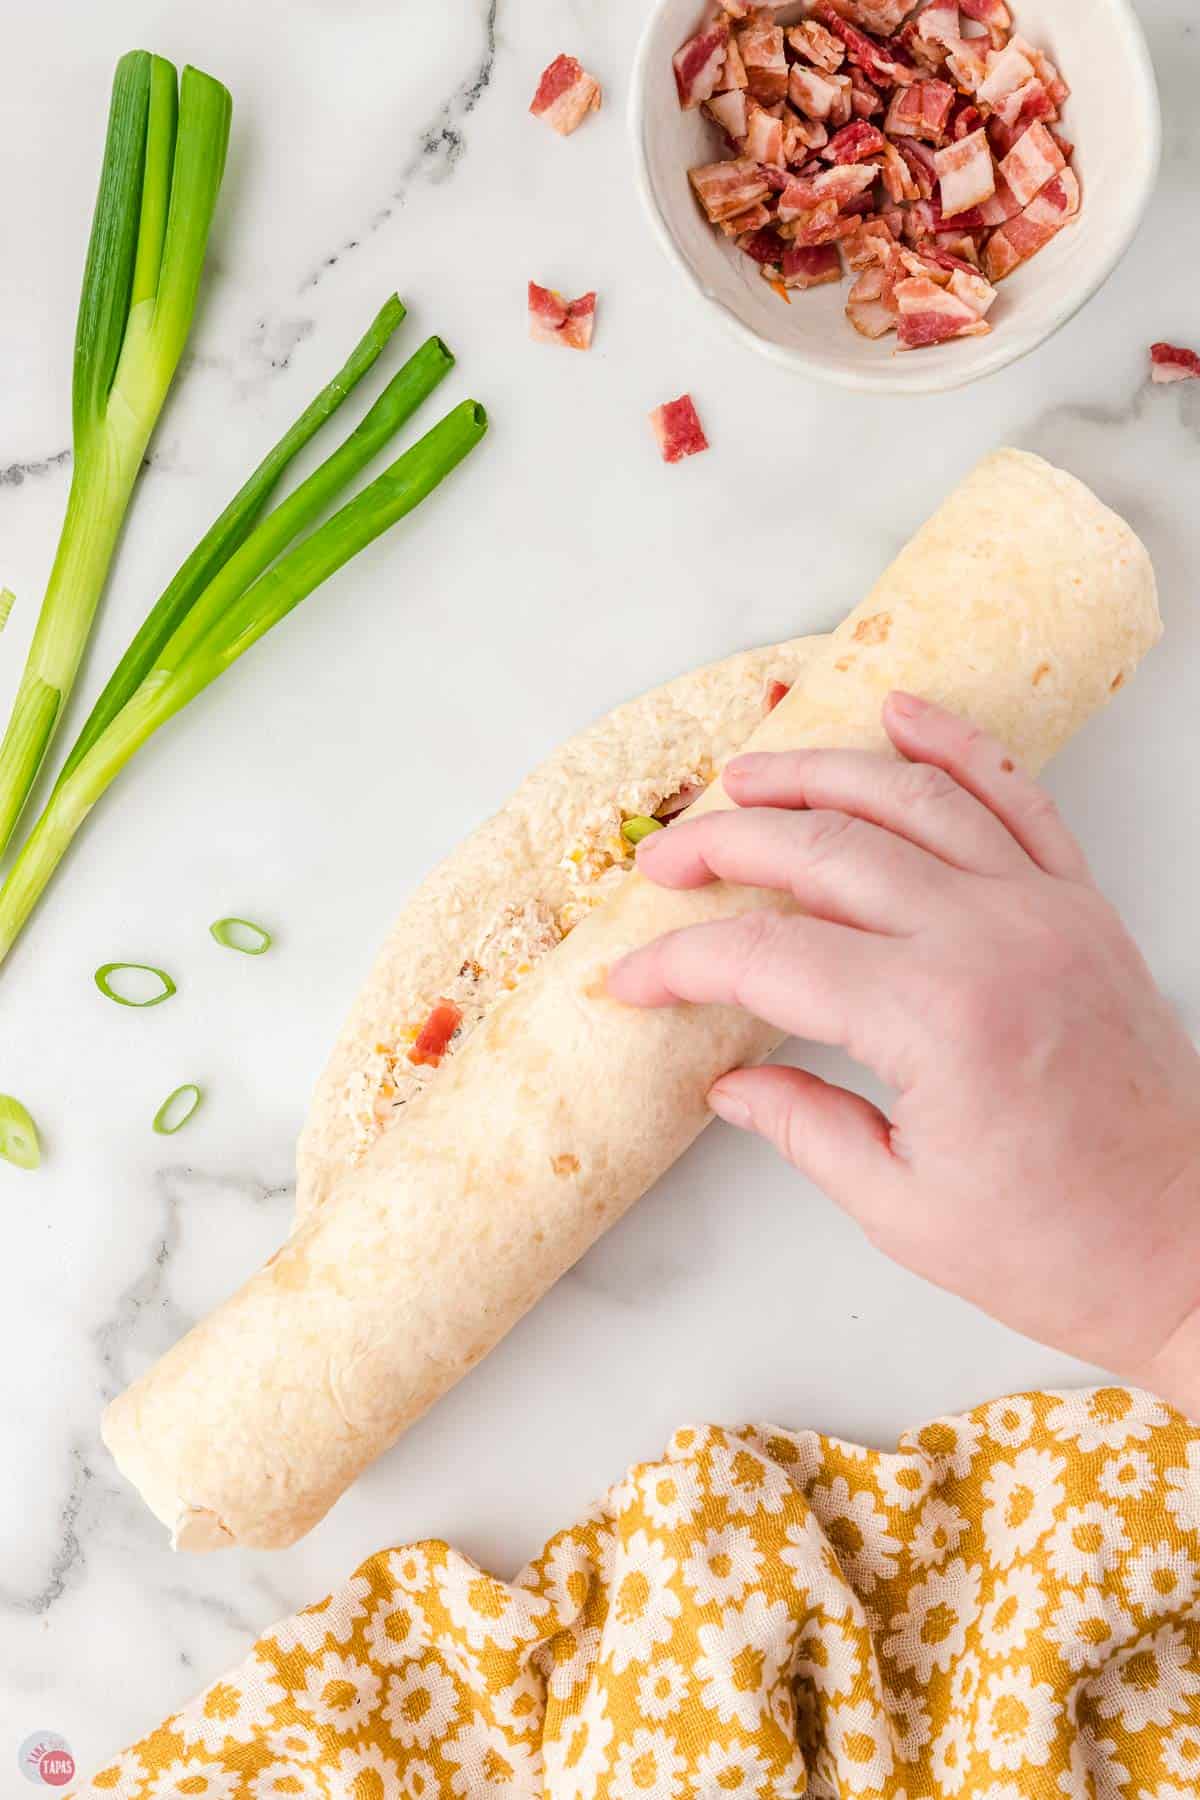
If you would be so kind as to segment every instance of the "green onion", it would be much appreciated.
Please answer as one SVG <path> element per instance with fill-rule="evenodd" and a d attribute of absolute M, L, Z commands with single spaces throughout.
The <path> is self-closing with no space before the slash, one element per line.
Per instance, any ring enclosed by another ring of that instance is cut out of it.
<path fill-rule="evenodd" d="M 202 1102 L 202 1091 L 194 1082 L 180 1086 L 169 1095 L 159 1108 L 153 1119 L 153 1130 L 160 1135 L 172 1136 L 184 1127 L 192 1118 Z"/>
<path fill-rule="evenodd" d="M 25 1170 L 35 1170 L 40 1166 L 41 1152 L 36 1125 L 25 1106 L 15 1098 L 0 1094 L 0 1157 Z"/>
<path fill-rule="evenodd" d="M 94 976 L 95 984 L 102 994 L 119 1005 L 140 1009 L 156 1006 L 167 1000 L 177 992 L 177 985 L 168 973 L 153 966 L 127 962 L 110 962 L 97 969 Z M 144 999 L 138 999 L 122 994 L 113 987 L 110 977 L 123 971 L 153 976 L 161 985 L 162 990 Z"/>
<path fill-rule="evenodd" d="M 159 653 L 149 673 L 51 796 L 0 891 L 0 962 L 9 950 L 84 819 L 131 757 L 160 728 L 336 571 L 427 497 L 485 436 L 488 415 L 477 402 L 466 400 L 339 511 L 273 563 L 266 566 L 392 434 L 453 364 L 449 351 L 437 338 L 430 340 L 393 381 L 345 444 L 254 530 L 203 591 Z"/>
<path fill-rule="evenodd" d="M 628 843 L 635 846 L 653 833 L 663 829 L 662 821 L 646 816 L 633 816 L 622 822 L 621 833 Z"/>
<path fill-rule="evenodd" d="M 0 592 L 0 632 L 2 632 L 8 623 L 15 600 L 15 594 L 9 588 L 2 588 Z"/>
<path fill-rule="evenodd" d="M 0 853 L 9 842 L 70 693 L 139 470 L 189 332 L 227 147 L 232 103 L 222 84 L 189 66 L 177 84 L 175 66 L 142 50 L 122 57 L 115 73 L 105 152 L 78 314 L 73 381 L 73 474 L 58 550 L 0 754 Z"/>
<path fill-rule="evenodd" d="M 209 926 L 210 934 L 221 947 L 251 956 L 261 955 L 271 948 L 273 938 L 263 927 L 251 921 L 236 917 L 227 917 L 216 921 Z"/>
<path fill-rule="evenodd" d="M 144 622 L 108 682 L 65 761 L 58 785 L 66 778 L 153 667 L 157 657 L 211 580 L 251 533 L 288 466 L 372 368 L 407 312 L 399 297 L 391 295 L 338 374 L 321 391 L 266 456 L 181 567 Z"/>

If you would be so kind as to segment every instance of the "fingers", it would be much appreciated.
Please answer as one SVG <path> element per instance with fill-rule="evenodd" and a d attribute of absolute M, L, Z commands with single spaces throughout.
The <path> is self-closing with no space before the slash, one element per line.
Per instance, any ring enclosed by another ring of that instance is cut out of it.
<path fill-rule="evenodd" d="M 867 751 L 807 751 L 751 754 L 734 759 L 723 772 L 723 785 L 739 807 L 831 809 L 851 814 L 894 833 L 953 866 L 976 873 L 1000 875 L 1028 869 L 1029 859 L 1003 823 L 946 771 L 932 763 L 897 761 Z"/>
<path fill-rule="evenodd" d="M 911 1009 L 906 1006 L 894 949 L 889 940 L 816 919 L 762 909 L 728 920 L 698 925 L 667 934 L 617 962 L 608 973 L 608 992 L 627 1004 L 657 1007 L 683 1002 L 740 1006 L 781 1030 L 816 1042 L 844 1047 L 896 1086 L 905 1085 L 895 1071 L 896 1052 L 879 1045 L 906 1043 Z"/>
<path fill-rule="evenodd" d="M 905 757 L 941 768 L 988 808 L 1036 863 L 1049 874 L 1070 880 L 1091 880 L 1086 859 L 1046 791 L 1019 769 L 1002 745 L 952 713 L 908 694 L 892 693 L 884 706 L 884 724 L 892 741 Z"/>
<path fill-rule="evenodd" d="M 839 1204 L 871 1214 L 884 1208 L 904 1178 L 905 1168 L 891 1153 L 889 1119 L 866 1099 L 797 1068 L 777 1066 L 735 1070 L 715 1084 L 709 1095 L 709 1105 L 723 1120 L 767 1138 L 783 1156 Z"/>
<path fill-rule="evenodd" d="M 842 811 L 790 811 L 768 808 L 713 812 L 654 835 L 639 846 L 638 867 L 648 878 L 666 887 L 692 888 L 717 879 L 789 893 L 813 916 L 860 929 L 892 935 L 915 935 L 943 905 L 946 891 L 959 874 L 896 834 Z"/>

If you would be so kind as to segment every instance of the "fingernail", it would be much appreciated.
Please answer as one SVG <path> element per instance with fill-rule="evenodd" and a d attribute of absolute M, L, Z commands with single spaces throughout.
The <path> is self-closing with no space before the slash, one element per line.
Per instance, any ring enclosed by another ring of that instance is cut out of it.
<path fill-rule="evenodd" d="M 709 1092 L 708 1101 L 710 1109 L 726 1122 L 743 1129 L 748 1128 L 751 1122 L 750 1109 L 741 1099 L 718 1088 Z"/>
<path fill-rule="evenodd" d="M 916 718 L 927 709 L 927 703 L 916 696 L 901 690 L 894 690 L 889 696 L 888 704 L 893 711 L 903 717 Z"/>
<path fill-rule="evenodd" d="M 662 831 L 654 831 L 640 841 L 635 848 L 635 862 L 639 864 L 648 858 L 657 854 L 657 846 L 664 834 Z"/>

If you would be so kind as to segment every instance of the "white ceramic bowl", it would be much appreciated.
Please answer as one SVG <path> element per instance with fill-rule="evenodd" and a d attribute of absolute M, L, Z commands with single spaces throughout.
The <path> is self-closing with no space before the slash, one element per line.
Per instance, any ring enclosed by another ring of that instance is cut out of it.
<path fill-rule="evenodd" d="M 788 306 L 761 279 L 755 266 L 706 221 L 689 187 L 687 169 L 724 153 L 720 133 L 702 112 L 679 109 L 670 59 L 701 21 L 704 0 L 655 0 L 638 48 L 630 90 L 629 119 L 638 184 L 655 234 L 668 257 L 736 336 L 784 368 L 857 389 L 910 393 L 946 390 L 1000 369 L 1041 344 L 1076 312 L 1102 284 L 1130 244 L 1153 190 L 1160 152 L 1161 125 L 1157 92 L 1145 40 L 1130 0 L 1010 0 L 1016 29 L 1049 54 L 1072 89 L 1061 127 L 1076 146 L 1073 164 L 1084 192 L 1080 215 L 1043 250 L 1002 282 L 990 334 L 896 355 L 893 337 L 873 342 L 859 336 L 844 317 L 847 283 L 794 293 Z M 803 3 L 776 7 L 781 22 L 792 22 L 809 10 Z"/>

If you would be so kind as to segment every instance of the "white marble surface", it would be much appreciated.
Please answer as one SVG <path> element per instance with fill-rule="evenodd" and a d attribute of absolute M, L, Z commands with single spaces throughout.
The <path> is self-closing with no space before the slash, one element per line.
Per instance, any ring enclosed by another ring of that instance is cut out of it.
<path fill-rule="evenodd" d="M 445 398 L 476 393 L 492 410 L 492 438 L 450 488 L 320 595 L 169 730 L 96 816 L 0 988 L 0 1088 L 20 1092 L 45 1127 L 46 1164 L 35 1178 L 0 1166 L 6 1249 L 0 1320 L 0 1770 L 35 1727 L 65 1732 L 85 1770 L 236 1659 L 269 1619 L 318 1595 L 383 1542 L 439 1533 L 508 1574 L 619 1471 L 689 1417 L 767 1417 L 885 1441 L 915 1418 L 1081 1372 L 890 1268 L 765 1150 L 718 1129 L 302 1545 L 283 1555 L 177 1558 L 109 1464 L 96 1433 L 101 1403 L 271 1250 L 289 1220 L 292 1147 L 312 1078 L 386 922 L 420 874 L 565 734 L 628 693 L 739 646 L 831 625 L 974 457 L 1005 440 L 1049 454 L 1091 481 L 1143 531 L 1158 560 L 1169 639 L 1126 696 L 1061 758 L 1051 782 L 1171 993 L 1197 1019 L 1195 795 L 1200 787 L 1194 572 L 1200 565 L 1200 389 L 1149 390 L 1145 346 L 1157 335 L 1197 341 L 1200 38 L 1188 0 L 1144 0 L 1167 115 L 1164 180 L 1138 245 L 1100 296 L 1052 344 L 994 381 L 948 397 L 893 404 L 790 382 L 725 339 L 690 304 L 653 246 L 632 194 L 621 106 L 642 0 L 257 0 L 4 3 L 6 89 L 0 217 L 0 575 L 20 597 L 0 650 L 0 700 L 6 705 L 26 648 L 66 494 L 70 339 L 112 59 L 138 41 L 219 72 L 237 100 L 232 152 L 203 308 L 135 506 L 82 686 L 89 697 L 161 584 L 255 458 L 328 375 L 392 284 L 410 300 L 409 349 L 436 328 L 461 355 Z M 570 142 L 556 140 L 524 114 L 539 68 L 568 47 L 605 80 L 609 106 Z M 602 296 L 594 354 L 568 358 L 524 339 L 527 277 Z M 146 1015 L 111 1008 L 90 985 L 94 967 L 121 955 L 164 963 L 180 978 L 179 999 Z M 687 387 L 697 396 L 715 451 L 672 471 L 659 465 L 643 414 Z M 279 948 L 259 963 L 222 955 L 204 927 L 227 910 L 269 921 Z M 192 1077 L 209 1090 L 204 1114 L 168 1149 L 148 1128 L 163 1093 Z"/>

